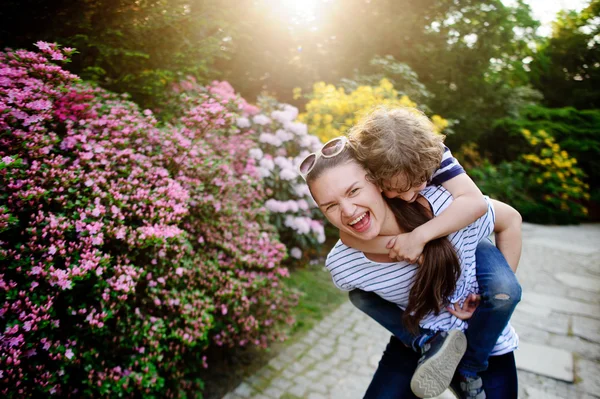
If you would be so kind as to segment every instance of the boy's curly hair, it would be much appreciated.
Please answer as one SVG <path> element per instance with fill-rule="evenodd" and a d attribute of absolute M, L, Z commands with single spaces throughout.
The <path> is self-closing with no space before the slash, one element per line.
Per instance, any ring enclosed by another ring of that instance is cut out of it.
<path fill-rule="evenodd" d="M 365 166 L 368 171 L 368 179 L 382 188 L 405 191 L 430 179 L 432 175 L 440 166 L 444 150 L 443 143 L 444 136 L 436 133 L 434 125 L 425 114 L 415 108 L 378 106 L 368 113 L 349 131 L 348 135 L 356 154 L 357 160 Z M 406 178 L 406 187 L 388 187 L 389 181 L 399 173 L 403 173 Z"/>

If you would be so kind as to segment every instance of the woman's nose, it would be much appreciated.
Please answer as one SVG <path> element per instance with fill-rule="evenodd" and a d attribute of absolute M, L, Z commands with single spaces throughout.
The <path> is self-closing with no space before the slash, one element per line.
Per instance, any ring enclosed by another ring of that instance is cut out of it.
<path fill-rule="evenodd" d="M 347 217 L 353 216 L 355 212 L 355 208 L 356 208 L 354 204 L 350 202 L 344 202 L 340 204 L 340 205 L 343 215 Z"/>

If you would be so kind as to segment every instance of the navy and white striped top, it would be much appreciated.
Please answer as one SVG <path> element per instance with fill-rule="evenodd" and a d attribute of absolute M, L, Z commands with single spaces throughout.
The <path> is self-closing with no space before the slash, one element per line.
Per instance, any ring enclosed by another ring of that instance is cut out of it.
<path fill-rule="evenodd" d="M 401 262 L 383 263 L 372 261 L 366 258 L 363 252 L 346 246 L 339 240 L 327 256 L 326 265 L 332 276 L 334 284 L 342 290 L 360 289 L 364 291 L 374 292 L 383 298 L 405 309 L 408 303 L 408 298 L 416 273 L 417 265 Z M 475 261 L 475 250 L 480 241 L 487 238 L 493 232 L 495 216 L 493 207 L 486 196 L 488 210 L 486 214 L 468 226 L 448 236 L 457 253 L 462 273 L 457 281 L 455 292 L 447 299 L 452 303 L 458 302 L 462 304 L 469 294 L 479 292 L 476 276 Z M 443 308 L 438 315 L 431 313 L 425 316 L 420 323 L 421 327 L 435 331 L 444 331 L 452 329 L 466 330 L 468 323 L 457 318 Z M 447 208 L 452 201 L 452 195 L 441 186 L 427 186 L 420 194 L 429 201 L 435 217 Z M 515 350 L 518 345 L 518 337 L 514 329 L 508 323 L 490 355 L 501 355 Z"/>
<path fill-rule="evenodd" d="M 465 171 L 456 158 L 453 157 L 448 147 L 444 146 L 444 151 L 442 159 L 440 166 L 433 174 L 428 184 L 431 185 L 441 185 L 445 182 L 461 174 L 466 173 Z"/>

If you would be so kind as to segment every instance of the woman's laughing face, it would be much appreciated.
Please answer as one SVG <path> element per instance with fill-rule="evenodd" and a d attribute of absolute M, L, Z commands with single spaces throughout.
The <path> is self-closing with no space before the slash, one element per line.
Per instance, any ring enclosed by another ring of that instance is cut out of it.
<path fill-rule="evenodd" d="M 377 186 L 366 180 L 366 170 L 357 163 L 352 161 L 339 165 L 324 172 L 315 180 L 309 184 L 314 199 L 325 216 L 336 228 L 362 240 L 370 240 L 379 235 L 389 209 L 382 196 L 381 191 Z"/>

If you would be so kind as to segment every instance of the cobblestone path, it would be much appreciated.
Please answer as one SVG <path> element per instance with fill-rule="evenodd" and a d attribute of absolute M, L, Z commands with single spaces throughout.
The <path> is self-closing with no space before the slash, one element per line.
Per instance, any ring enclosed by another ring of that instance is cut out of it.
<path fill-rule="evenodd" d="M 520 337 L 520 347 L 516 354 L 519 371 L 520 398 L 547 399 L 600 398 L 600 225 L 566 226 L 544 226 L 525 224 L 523 256 L 517 273 L 523 289 L 523 298 L 513 316 L 512 323 Z M 300 340 L 283 351 L 256 374 L 248 378 L 222 399 L 257 399 L 301 399 L 347 399 L 362 398 L 390 336 L 387 331 L 347 302 L 321 322 Z M 438 398 L 449 399 L 454 397 L 447 391 Z"/>

